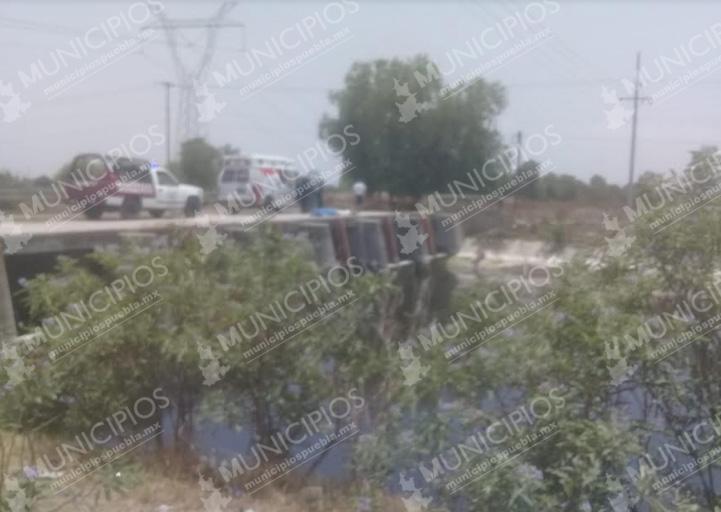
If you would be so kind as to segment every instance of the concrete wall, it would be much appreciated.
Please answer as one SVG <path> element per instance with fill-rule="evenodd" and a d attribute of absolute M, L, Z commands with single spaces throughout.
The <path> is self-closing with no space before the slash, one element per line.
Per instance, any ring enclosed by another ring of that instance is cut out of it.
<path fill-rule="evenodd" d="M 461 248 L 462 234 L 460 227 L 443 228 L 440 217 L 422 218 L 411 213 L 409 218 L 400 220 L 393 214 L 386 212 L 363 212 L 357 215 L 326 217 L 312 217 L 308 215 L 286 214 L 275 215 L 268 223 L 288 237 L 308 245 L 310 253 L 319 266 L 326 268 L 337 263 L 345 264 L 352 255 L 372 272 L 395 266 L 403 260 L 421 261 L 455 254 Z M 50 271 L 57 255 L 77 255 L 103 247 L 115 246 L 129 238 L 137 240 L 141 245 L 162 246 L 167 243 L 171 232 L 184 229 L 204 233 L 210 228 L 209 219 L 171 219 L 128 221 L 75 221 L 51 227 L 28 223 L 19 224 L 32 235 L 27 244 L 18 253 L 0 258 L 0 332 L 7 336 L 16 336 L 17 307 L 13 307 L 12 290 L 18 290 L 17 281 L 20 277 L 29 279 L 38 273 Z M 211 224 L 220 233 L 225 233 L 242 244 L 258 231 L 248 231 L 241 217 L 224 216 Z M 411 244 L 412 252 L 408 251 L 408 232 L 412 240 L 418 240 L 417 248 Z"/>
<path fill-rule="evenodd" d="M 13 307 L 11 294 L 5 266 L 5 259 L 0 256 L 0 340 L 15 337 L 17 334 Z"/>

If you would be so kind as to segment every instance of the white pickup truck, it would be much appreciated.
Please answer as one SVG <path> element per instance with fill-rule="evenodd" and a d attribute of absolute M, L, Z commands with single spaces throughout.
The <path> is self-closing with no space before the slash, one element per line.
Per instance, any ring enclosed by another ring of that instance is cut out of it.
<path fill-rule="evenodd" d="M 180 183 L 170 171 L 160 168 L 151 168 L 147 174 L 134 183 L 120 185 L 120 192 L 107 198 L 106 203 L 107 208 L 120 210 L 123 216 L 135 216 L 142 210 L 146 210 L 154 217 L 158 218 L 162 217 L 166 210 L 181 210 L 188 217 L 194 216 L 202 208 L 203 194 L 202 188 L 187 184 Z M 133 194 L 130 190 L 137 189 L 134 185 L 140 185 L 138 193 Z"/>
<path fill-rule="evenodd" d="M 168 210 L 181 210 L 187 216 L 193 216 L 202 209 L 203 195 L 202 188 L 192 185 L 180 183 L 171 172 L 147 161 L 123 158 L 112 158 L 95 154 L 85 154 L 77 156 L 72 165 L 75 170 L 85 170 L 85 176 L 93 176 L 92 183 L 74 194 L 73 200 L 89 206 L 83 208 L 85 215 L 93 219 L 99 218 L 105 210 L 119 210 L 123 218 L 134 218 L 143 210 L 147 210 L 153 217 L 159 218 Z"/>

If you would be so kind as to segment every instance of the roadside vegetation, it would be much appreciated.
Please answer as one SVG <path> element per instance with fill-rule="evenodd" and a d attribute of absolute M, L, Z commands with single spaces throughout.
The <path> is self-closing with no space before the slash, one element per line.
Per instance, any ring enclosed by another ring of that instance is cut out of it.
<path fill-rule="evenodd" d="M 497 286 L 481 283 L 456 293 L 445 312 L 419 318 L 387 275 L 365 275 L 349 284 L 359 300 L 256 362 L 244 362 L 241 349 L 223 353 L 220 364 L 227 368 L 218 382 L 205 387 L 199 340 L 213 341 L 219 332 L 320 273 L 297 245 L 269 232 L 242 249 L 229 241 L 205 258 L 195 238 L 179 235 L 170 249 L 128 249 L 92 256 L 86 261 L 63 260 L 55 273 L 38 277 L 28 284 L 26 299 L 34 321 L 67 310 L 71 304 L 150 258 L 159 257 L 170 272 L 156 284 L 163 302 L 121 329 L 109 332 L 65 360 L 49 365 L 50 343 L 33 352 L 33 377 L 5 391 L 2 403 L 3 431 L 20 437 L 13 446 L 3 442 L 4 470 L 12 463 L 28 497 L 38 496 L 33 510 L 42 510 L 43 477 L 27 478 L 18 465 L 37 467 L 38 447 L 33 447 L 34 439 L 69 439 L 128 401 L 162 386 L 176 409 L 167 422 L 167 433 L 146 453 L 127 458 L 107 472 L 107 485 L 115 485 L 125 465 L 150 459 L 172 461 L 176 470 L 190 480 L 201 474 L 232 496 L 233 484 L 227 485 L 195 446 L 194 429 L 207 418 L 232 427 L 251 428 L 261 441 L 345 390 L 356 388 L 367 404 L 358 418 L 363 434 L 347 441 L 353 449 L 346 464 L 348 503 L 363 495 L 376 504 L 385 502 L 400 479 L 412 474 L 479 428 L 501 418 L 519 406 L 554 390 L 564 401 L 553 414 L 558 433 L 467 486 L 459 496 L 447 491 L 452 472 L 441 472 L 423 486 L 429 510 L 444 510 L 461 500 L 475 510 L 598 510 L 621 496 L 633 503 L 645 503 L 649 510 L 711 511 L 720 504 L 711 468 L 702 469 L 693 488 L 678 486 L 660 493 L 651 486 L 654 474 L 630 471 L 657 435 L 676 436 L 705 418 L 715 418 L 721 396 L 716 335 L 704 333 L 672 357 L 659 361 L 653 355 L 659 344 L 690 327 L 679 320 L 663 338 L 630 348 L 623 344 L 649 319 L 671 311 L 695 292 L 717 283 L 720 210 L 712 203 L 652 237 L 653 215 L 625 227 L 631 242 L 622 255 L 605 254 L 593 261 L 587 253 L 566 264 L 552 286 L 557 298 L 549 307 L 451 365 L 444 356 L 447 343 L 424 350 L 419 337 L 433 320 L 443 323 Z M 403 351 L 413 349 L 425 371 L 413 386 L 403 381 Z M 291 495 L 311 482 L 322 485 L 324 480 L 300 472 L 272 486 Z M 708 304 L 696 323 L 720 313 L 719 304 Z M 490 315 L 478 328 L 493 324 L 501 315 Z M 543 428 L 546 420 L 528 426 L 528 430 Z M 616 372 L 622 358 L 628 371 Z"/>

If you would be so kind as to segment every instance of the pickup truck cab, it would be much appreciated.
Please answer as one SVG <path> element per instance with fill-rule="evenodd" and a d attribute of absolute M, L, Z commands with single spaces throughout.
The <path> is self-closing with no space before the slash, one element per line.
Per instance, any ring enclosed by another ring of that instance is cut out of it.
<path fill-rule="evenodd" d="M 182 210 L 186 216 L 193 216 L 202 209 L 203 189 L 196 186 L 180 183 L 172 173 L 151 162 L 138 159 L 114 158 L 96 154 L 84 154 L 75 158 L 72 165 L 74 169 L 86 169 L 84 186 L 76 190 L 69 189 L 70 200 L 82 205 L 86 216 L 93 219 L 101 218 L 103 211 L 119 210 L 123 218 L 133 218 L 146 209 L 153 217 L 159 218 L 168 210 Z M 87 180 L 87 176 L 93 176 L 92 180 Z M 94 167 L 93 173 L 88 170 Z"/>

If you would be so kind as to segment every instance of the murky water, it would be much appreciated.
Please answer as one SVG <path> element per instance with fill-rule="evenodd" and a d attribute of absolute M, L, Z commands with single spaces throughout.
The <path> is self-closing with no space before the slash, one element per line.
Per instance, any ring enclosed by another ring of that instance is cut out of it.
<path fill-rule="evenodd" d="M 432 292 L 435 298 L 427 303 L 431 313 L 448 306 L 448 301 L 457 281 L 462 286 L 470 286 L 479 278 L 501 280 L 517 276 L 536 266 L 545 266 L 570 260 L 578 252 L 573 248 L 568 248 L 559 253 L 551 253 L 543 242 L 522 240 L 505 241 L 490 247 L 484 247 L 480 258 L 475 240 L 466 240 L 460 252 L 448 265 L 456 276 L 453 280 L 443 277 L 436 281 L 446 286 L 436 287 Z M 202 421 L 196 425 L 195 445 L 199 451 L 209 457 L 214 465 L 238 454 L 247 454 L 256 439 L 252 429 L 237 430 L 209 421 Z M 326 481 L 341 481 L 351 479 L 351 474 L 347 465 L 350 458 L 351 442 L 341 444 L 328 450 L 317 465 L 307 464 L 313 471 L 302 468 L 297 471 L 302 474 L 308 470 L 311 476 Z M 660 414 L 644 417 L 642 413 L 645 401 L 651 398 L 643 389 L 639 388 L 622 393 L 619 398 L 619 410 L 623 411 L 624 421 L 643 421 L 663 427 Z M 702 478 L 712 478 L 715 485 L 721 488 L 721 470 L 714 469 L 707 472 L 691 476 L 684 484 L 699 489 Z M 316 442 L 316 436 L 294 447 L 290 454 L 296 454 Z M 504 400 L 518 401 L 518 390 L 509 390 L 500 393 Z M 652 437 L 652 446 L 674 441 L 668 437 L 657 435 Z M 484 402 L 478 406 L 486 411 L 498 410 L 499 403 Z M 389 482 L 389 491 L 399 493 L 400 489 L 397 481 Z M 691 459 L 681 454 L 677 460 L 677 464 L 683 464 Z M 461 504 L 455 504 L 452 509 L 465 510 Z M 629 466 L 637 466 L 637 460 L 629 460 Z M 456 432 L 460 439 L 469 433 Z M 397 474 L 408 468 L 397 468 Z"/>

